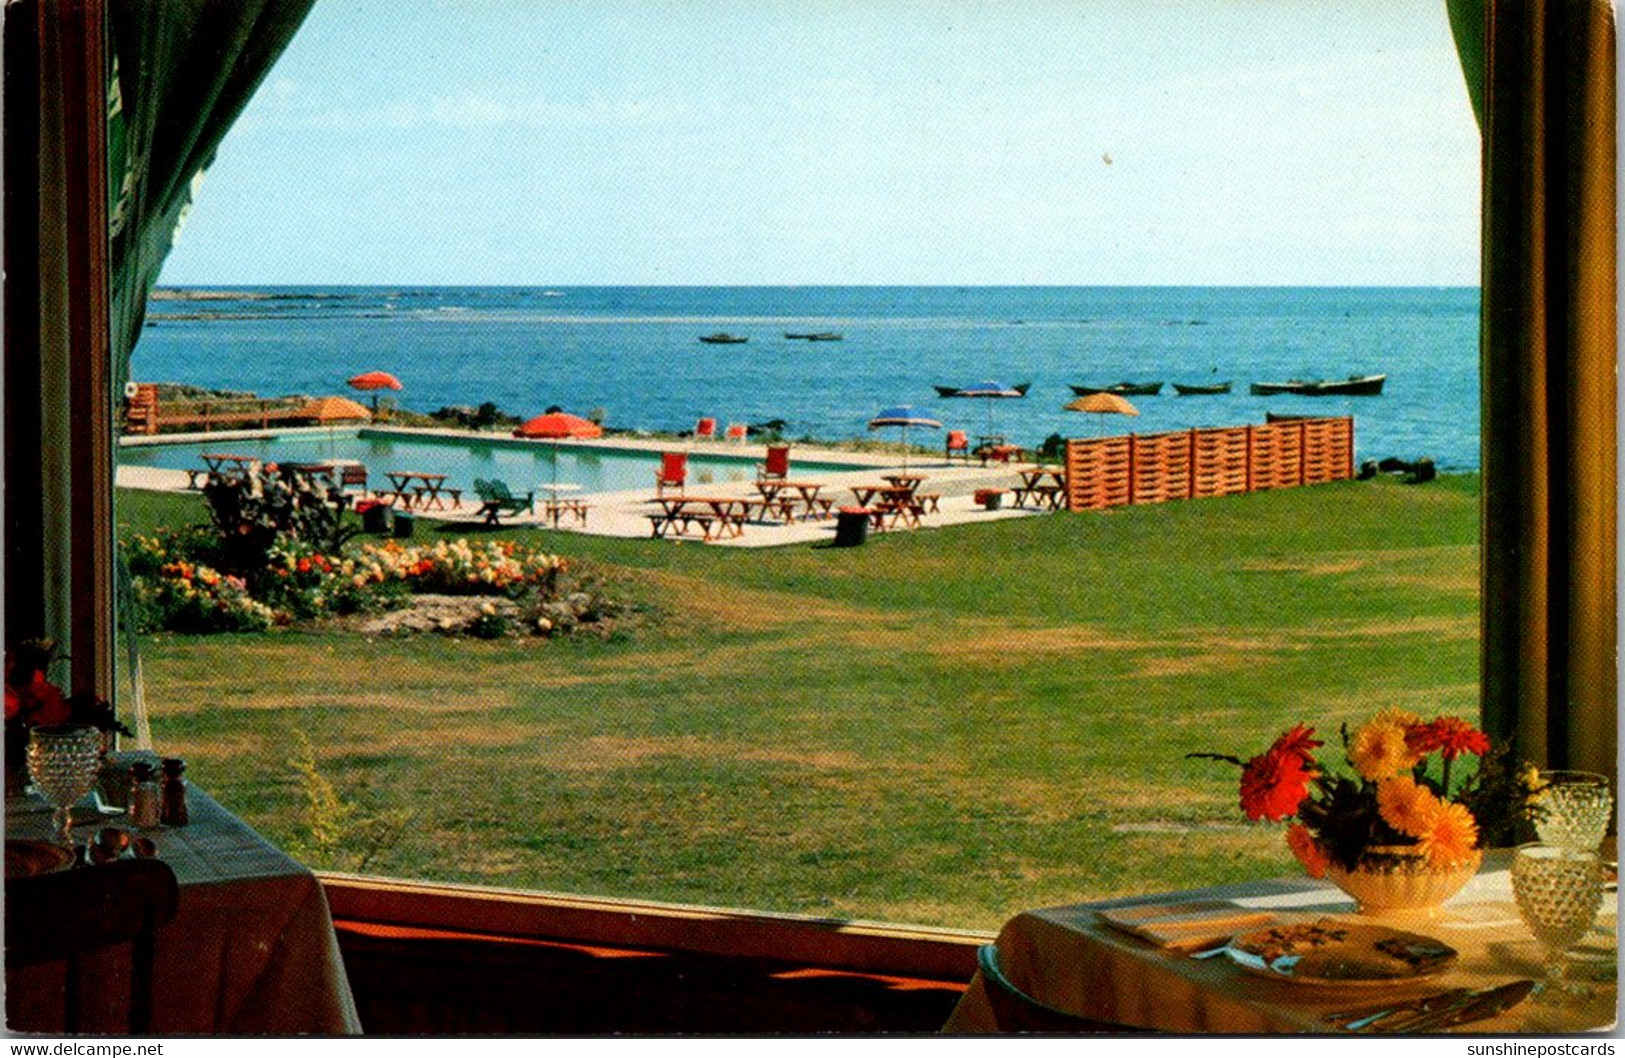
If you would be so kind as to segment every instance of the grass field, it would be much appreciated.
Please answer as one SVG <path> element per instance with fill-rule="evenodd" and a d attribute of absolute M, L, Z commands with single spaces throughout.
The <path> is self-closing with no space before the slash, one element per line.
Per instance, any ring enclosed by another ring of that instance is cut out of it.
<path fill-rule="evenodd" d="M 260 636 L 153 637 L 142 645 L 146 690 L 158 747 L 188 758 L 190 776 L 272 838 L 318 864 L 388 875 L 990 929 L 1020 908 L 1292 872 L 1278 827 L 1242 824 L 1231 767 L 1183 758 L 1196 749 L 1252 756 L 1291 723 L 1310 722 L 1329 735 L 1384 705 L 1473 716 L 1477 708 L 1477 478 L 1461 476 L 1416 488 L 1380 481 L 885 535 L 859 548 L 727 549 L 516 530 L 603 571 L 618 595 L 645 604 L 654 615 L 612 639 L 479 641 L 287 631 Z M 135 528 L 201 517 L 196 498 L 120 493 L 120 519 Z"/>

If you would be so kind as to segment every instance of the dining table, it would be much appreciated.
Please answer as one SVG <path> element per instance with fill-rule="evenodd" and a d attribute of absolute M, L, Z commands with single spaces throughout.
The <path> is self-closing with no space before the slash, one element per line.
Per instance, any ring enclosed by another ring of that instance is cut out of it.
<path fill-rule="evenodd" d="M 1034 1000 L 1064 1013 L 1129 1028 L 1180 1034 L 1352 1034 L 1327 1017 L 1352 1011 L 1379 1010 L 1455 988 L 1479 989 L 1543 976 L 1544 952 L 1519 915 L 1510 883 L 1511 850 L 1492 850 L 1467 886 L 1435 912 L 1379 916 L 1358 915 L 1351 899 L 1329 883 L 1304 877 L 1254 881 L 1196 890 L 1027 910 L 1006 921 L 994 945 L 1004 976 Z M 1454 949 L 1456 955 L 1437 973 L 1389 982 L 1298 981 L 1245 965 L 1222 950 L 1228 934 L 1307 923 L 1338 927 L 1371 925 L 1422 935 Z M 1617 995 L 1614 897 L 1609 894 L 1595 928 L 1573 951 L 1569 973 L 1583 994 L 1549 989 L 1491 1017 L 1428 1031 L 1494 1034 L 1568 1034 L 1605 1031 L 1614 1024 Z M 1213 944 L 1196 952 L 1163 945 L 1115 926 L 1104 917 L 1132 918 L 1173 908 L 1211 906 L 1231 921 L 1215 923 Z M 944 1032 L 970 1034 L 999 1031 L 984 981 L 979 972 L 950 1015 Z M 1381 1032 L 1381 1020 L 1363 1030 Z"/>
<path fill-rule="evenodd" d="M 663 537 L 674 530 L 677 535 L 685 535 L 692 525 L 700 525 L 704 541 L 710 541 L 725 536 L 739 537 L 743 535 L 743 525 L 751 500 L 737 496 L 711 496 L 687 494 L 678 496 L 668 495 L 656 497 L 648 501 L 660 507 L 660 513 L 649 515 L 653 537 Z"/>
<path fill-rule="evenodd" d="M 800 500 L 803 518 L 828 517 L 834 502 L 819 495 L 824 487 L 822 483 L 797 480 L 769 478 L 757 480 L 754 485 L 767 508 L 779 507 L 785 514 L 787 522 L 795 516 L 794 506 L 780 501 L 784 493 L 793 491 Z"/>
<path fill-rule="evenodd" d="M 411 471 L 386 471 L 385 475 L 391 483 L 392 491 L 403 508 L 410 510 L 421 504 L 421 510 L 444 509 L 443 495 L 450 491 L 443 487 L 448 475 Z M 454 504 L 461 498 L 455 493 L 451 493 Z"/>
<path fill-rule="evenodd" d="M 194 784 L 187 785 L 188 824 L 139 831 L 122 815 L 97 816 L 87 799 L 74 812 L 74 839 L 81 844 L 107 826 L 151 838 L 158 857 L 173 869 L 179 885 L 178 915 L 156 933 L 151 1031 L 156 1035 L 254 1036 L 355 1035 L 362 1031 L 324 891 L 312 871 L 275 847 Z M 122 1033 L 127 996 L 128 949 L 115 946 L 83 959 L 84 1031 Z M 7 972 L 7 1022 L 11 1029 L 48 1031 L 61 1021 L 64 966 L 50 963 Z M 6 839 L 50 840 L 52 810 L 42 800 L 23 795 L 7 797 Z M 143 754 L 118 754 L 118 762 L 157 759 Z"/>

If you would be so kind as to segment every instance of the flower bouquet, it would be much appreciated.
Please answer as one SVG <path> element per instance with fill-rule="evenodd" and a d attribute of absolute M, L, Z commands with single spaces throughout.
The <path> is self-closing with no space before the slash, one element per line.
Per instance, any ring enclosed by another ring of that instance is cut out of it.
<path fill-rule="evenodd" d="M 25 759 L 31 730 L 36 727 L 79 725 L 94 727 L 103 734 L 103 754 L 111 748 L 111 737 L 115 734 L 131 736 L 133 732 L 117 719 L 111 703 L 86 693 L 68 696 L 46 676 L 55 658 L 55 642 L 49 638 L 21 641 L 6 651 L 4 662 L 4 735 L 6 790 L 8 794 L 19 793 L 25 782 Z"/>
<path fill-rule="evenodd" d="M 1477 872 L 1488 837 L 1509 828 L 1523 811 L 1535 776 L 1531 768 L 1514 773 L 1486 735 L 1457 717 L 1443 716 L 1424 722 L 1418 715 L 1390 707 L 1379 712 L 1351 734 L 1345 725 L 1341 733 L 1349 774 L 1333 774 L 1315 756 L 1323 744 L 1312 729 L 1298 724 L 1280 736 L 1265 752 L 1246 761 L 1228 755 L 1197 753 L 1189 757 L 1221 760 L 1240 767 L 1240 806 L 1251 820 L 1295 821 L 1285 833 L 1286 844 L 1311 877 L 1330 877 L 1368 913 L 1436 908 Z"/>

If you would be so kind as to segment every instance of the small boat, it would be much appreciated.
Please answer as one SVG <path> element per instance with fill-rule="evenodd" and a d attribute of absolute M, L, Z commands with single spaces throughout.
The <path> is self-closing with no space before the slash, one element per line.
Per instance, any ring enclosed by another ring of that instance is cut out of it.
<path fill-rule="evenodd" d="M 1158 395 L 1164 382 L 1135 383 L 1125 381 L 1103 387 L 1094 387 L 1074 385 L 1069 386 L 1077 396 L 1087 396 L 1102 392 L 1122 396 L 1141 395 Z"/>
<path fill-rule="evenodd" d="M 736 336 L 720 332 L 718 333 L 699 337 L 699 342 L 710 344 L 742 344 L 747 342 L 749 338 L 742 336 Z"/>
<path fill-rule="evenodd" d="M 843 341 L 843 335 L 835 332 L 784 332 L 784 338 L 791 340 L 803 340 L 811 342 L 824 341 Z"/>
<path fill-rule="evenodd" d="M 940 398 L 951 398 L 966 396 L 962 387 L 936 385 L 934 386 Z M 1013 384 L 1010 388 L 1024 397 L 1032 384 L 1030 380 Z"/>
<path fill-rule="evenodd" d="M 1173 383 L 1176 394 L 1181 396 L 1198 395 L 1210 395 L 1225 394 L 1231 392 L 1232 384 L 1229 380 L 1221 383 L 1209 384 L 1187 384 Z"/>
<path fill-rule="evenodd" d="M 1386 378 L 1386 374 L 1354 376 L 1341 380 L 1290 380 L 1279 383 L 1252 383 L 1249 391 L 1254 395 L 1274 395 L 1283 393 L 1310 396 L 1326 396 L 1330 395 L 1361 396 L 1380 395 Z"/>

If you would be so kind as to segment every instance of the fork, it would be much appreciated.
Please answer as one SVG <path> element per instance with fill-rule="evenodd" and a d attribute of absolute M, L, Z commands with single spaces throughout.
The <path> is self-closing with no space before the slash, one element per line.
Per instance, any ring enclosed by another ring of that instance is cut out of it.
<path fill-rule="evenodd" d="M 1470 990 L 1463 988 L 1458 988 L 1408 1001 L 1353 1011 L 1327 1014 L 1324 1020 L 1347 1031 L 1360 1031 L 1388 1018 L 1400 1014 L 1422 1015 L 1434 1011 L 1465 998 Z"/>

